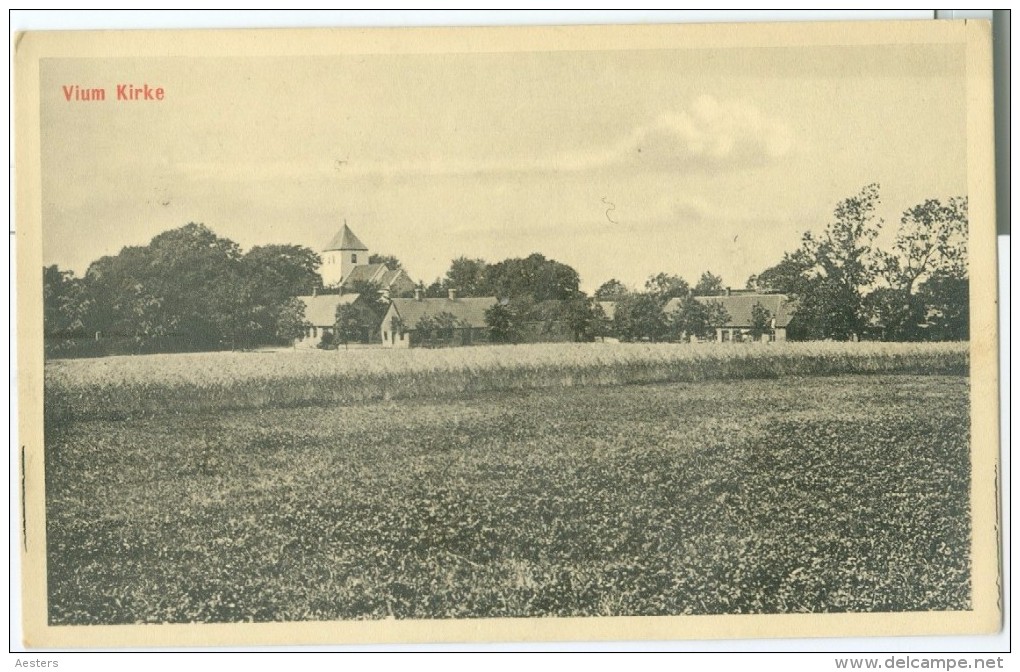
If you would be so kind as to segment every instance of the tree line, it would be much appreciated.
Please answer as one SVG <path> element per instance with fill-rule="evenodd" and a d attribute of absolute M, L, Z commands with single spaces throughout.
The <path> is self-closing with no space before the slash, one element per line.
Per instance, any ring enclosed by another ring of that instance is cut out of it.
<path fill-rule="evenodd" d="M 804 232 L 800 247 L 785 254 L 779 263 L 749 278 L 746 287 L 762 292 L 784 293 L 798 302 L 795 319 L 790 326 L 790 338 L 847 340 L 863 338 L 888 341 L 963 340 L 969 338 L 969 279 L 967 263 L 968 203 L 966 196 L 946 200 L 928 199 L 903 211 L 890 248 L 884 250 L 874 244 L 885 224 L 876 212 L 881 201 L 879 184 L 868 184 L 857 194 L 838 203 L 827 226 L 820 234 Z"/>
<path fill-rule="evenodd" d="M 44 268 L 44 332 L 50 339 L 122 338 L 135 344 L 135 351 L 228 349 L 288 343 L 305 330 L 303 303 L 295 297 L 323 291 L 318 254 L 298 245 L 258 245 L 244 254 L 235 242 L 216 235 L 203 224 L 192 223 L 156 236 L 148 245 L 129 247 L 93 262 L 81 278 L 52 265 Z M 876 214 L 880 201 L 879 185 L 872 184 L 837 204 L 823 231 L 804 233 L 799 247 L 747 281 L 749 291 L 786 294 L 797 306 L 787 335 L 792 339 L 962 340 L 969 337 L 969 281 L 967 265 L 967 198 L 928 199 L 904 211 L 887 250 L 875 243 L 885 223 Z M 588 341 L 600 336 L 615 336 L 623 340 L 679 341 L 709 336 L 727 317 L 718 305 L 697 298 L 724 294 L 723 279 L 706 270 L 693 286 L 679 275 L 663 272 L 650 276 L 641 290 L 631 289 L 615 278 L 604 283 L 590 296 L 580 290 L 579 274 L 570 266 L 537 253 L 492 263 L 466 256 L 453 259 L 445 276 L 419 288 L 428 297 L 445 297 L 451 288 L 466 297 L 497 297 L 497 305 L 486 315 L 491 341 L 564 340 Z M 336 331 L 371 333 L 370 321 L 381 320 L 387 306 L 377 287 L 356 287 L 365 297 L 358 322 L 348 313 Z M 449 333 L 456 325 L 442 319 L 426 326 L 434 333 Z M 759 309 L 751 329 L 765 329 L 771 316 Z M 398 258 L 375 254 L 372 261 L 400 268 Z M 600 302 L 614 301 L 614 320 L 608 320 Z M 672 299 L 675 310 L 663 310 Z"/>
<path fill-rule="evenodd" d="M 104 337 L 126 339 L 139 351 L 230 349 L 289 342 L 304 330 L 304 306 L 296 297 L 321 289 L 320 257 L 307 248 L 294 245 L 256 246 L 243 255 L 237 243 L 216 235 L 203 224 L 191 223 L 155 236 L 147 246 L 124 247 L 117 255 L 105 256 L 92 263 L 82 278 L 53 266 L 44 268 L 44 333 L 48 338 L 73 339 Z"/>

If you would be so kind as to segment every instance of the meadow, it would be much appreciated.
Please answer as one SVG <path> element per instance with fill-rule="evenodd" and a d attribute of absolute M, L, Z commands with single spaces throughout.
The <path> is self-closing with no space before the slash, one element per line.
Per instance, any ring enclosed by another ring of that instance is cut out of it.
<path fill-rule="evenodd" d="M 964 610 L 970 606 L 969 409 L 965 346 L 786 345 L 741 348 L 556 346 L 510 351 L 498 348 L 343 355 L 220 355 L 121 359 L 47 365 L 46 393 L 67 405 L 47 414 L 46 453 L 48 597 L 51 624 L 279 621 L 348 619 Z M 231 391 L 249 376 L 261 387 L 281 386 L 289 403 L 275 404 L 273 395 Z M 401 393 L 399 366 L 410 381 L 436 380 L 422 392 Z M 345 386 L 359 382 L 370 390 L 339 404 Z M 173 401 L 194 395 L 186 404 L 153 405 L 161 385 Z M 80 395 L 105 389 L 105 407 Z M 323 383 L 335 395 L 326 402 L 313 389 Z"/>

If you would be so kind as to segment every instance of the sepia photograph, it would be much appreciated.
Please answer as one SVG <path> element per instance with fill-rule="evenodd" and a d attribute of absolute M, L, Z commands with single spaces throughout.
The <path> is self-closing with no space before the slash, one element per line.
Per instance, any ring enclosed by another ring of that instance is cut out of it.
<path fill-rule="evenodd" d="M 25 632 L 28 646 L 563 640 L 983 633 L 999 629 L 997 354 L 990 36 L 986 22 L 942 21 L 890 23 L 22 34 L 15 49 Z"/>

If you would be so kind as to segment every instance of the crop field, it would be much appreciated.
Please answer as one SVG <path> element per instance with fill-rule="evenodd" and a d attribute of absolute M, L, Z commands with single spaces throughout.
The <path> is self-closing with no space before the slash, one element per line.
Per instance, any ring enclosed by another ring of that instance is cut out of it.
<path fill-rule="evenodd" d="M 106 379 L 139 391 L 146 385 L 195 390 L 218 375 L 242 377 L 258 354 L 207 359 L 231 364 L 193 368 L 202 356 L 183 357 L 180 370 L 160 365 L 161 358 L 110 360 L 98 373 L 76 365 L 47 368 L 47 399 L 57 385 L 67 406 L 59 416 L 48 414 L 46 445 L 48 615 L 52 624 L 277 621 L 301 620 L 953 610 L 970 608 L 969 405 L 965 347 L 910 347 L 891 354 L 899 369 L 863 347 L 839 366 L 875 373 L 817 371 L 756 345 L 732 357 L 764 357 L 760 377 L 705 374 L 726 356 L 696 347 L 694 380 L 611 384 L 627 365 L 650 376 L 662 357 L 665 371 L 680 371 L 665 348 L 594 349 L 613 373 L 580 379 L 581 364 L 557 386 L 551 373 L 532 380 L 527 357 L 514 361 L 524 382 L 504 370 L 501 389 L 387 396 L 351 404 L 261 405 L 245 395 L 229 401 L 207 391 L 185 411 L 168 404 L 162 413 L 110 390 L 103 408 L 74 396 Z M 369 379 L 380 361 L 373 352 L 363 360 L 279 355 L 280 369 L 256 374 L 292 385 L 319 362 L 346 384 Z M 493 372 L 500 348 L 478 348 L 473 371 Z M 438 370 L 456 351 L 422 351 L 419 366 Z M 413 351 L 397 362 L 418 362 Z"/>
<path fill-rule="evenodd" d="M 968 366 L 967 343 L 836 343 L 814 342 L 769 344 L 550 344 L 439 349 L 388 350 L 373 349 L 327 352 L 259 353 L 220 352 L 51 361 L 46 364 L 45 407 L 48 420 L 127 418 L 161 413 L 345 405 L 364 402 L 466 396 L 484 392 L 647 383 L 773 378 L 794 375 L 830 375 L 852 373 L 966 374 Z"/>

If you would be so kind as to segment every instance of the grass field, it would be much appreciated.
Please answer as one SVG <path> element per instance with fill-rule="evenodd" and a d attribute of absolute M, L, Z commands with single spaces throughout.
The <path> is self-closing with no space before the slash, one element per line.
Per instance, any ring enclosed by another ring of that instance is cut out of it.
<path fill-rule="evenodd" d="M 554 389 L 507 389 L 342 405 L 222 409 L 212 394 L 209 410 L 148 409 L 89 406 L 87 401 L 47 426 L 48 605 L 52 624 L 581 615 L 705 614 L 966 609 L 970 606 L 968 377 L 961 375 L 925 375 L 901 374 L 784 376 L 583 387 L 575 377 Z M 85 369 L 47 370 L 47 394 L 73 395 Z M 965 368 L 965 349 L 934 354 Z"/>

